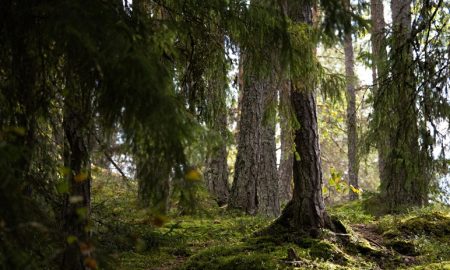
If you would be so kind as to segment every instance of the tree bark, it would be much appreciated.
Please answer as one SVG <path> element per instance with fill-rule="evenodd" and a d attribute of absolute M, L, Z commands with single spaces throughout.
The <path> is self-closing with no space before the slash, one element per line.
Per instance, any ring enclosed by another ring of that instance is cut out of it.
<path fill-rule="evenodd" d="M 293 190 L 292 186 L 293 168 L 294 157 L 293 152 L 294 144 L 293 131 L 290 118 L 291 118 L 290 85 L 289 81 L 281 85 L 279 92 L 280 100 L 279 112 L 280 116 L 280 125 L 281 155 L 279 169 L 278 168 L 279 177 L 280 203 L 286 203 L 291 200 Z"/>
<path fill-rule="evenodd" d="M 278 181 L 276 168 L 275 121 L 268 113 L 264 118 L 267 107 L 275 102 L 275 98 L 276 92 L 273 86 L 275 81 L 271 75 L 265 78 L 258 77 L 253 73 L 251 64 L 244 58 L 244 86 L 242 90 L 242 96 L 241 113 L 239 127 L 238 153 L 235 165 L 235 174 L 230 196 L 229 205 L 232 208 L 237 208 L 242 210 L 249 214 L 260 214 L 270 216 L 275 216 L 279 215 Z"/>
<path fill-rule="evenodd" d="M 347 101 L 347 132 L 348 140 L 347 144 L 348 150 L 347 154 L 348 158 L 348 169 L 349 185 L 355 188 L 359 188 L 358 179 L 359 162 L 357 155 L 357 128 L 356 105 L 356 95 L 355 86 L 356 78 L 354 72 L 354 56 L 351 31 L 345 33 L 344 42 L 345 66 L 346 77 Z M 349 199 L 352 200 L 358 199 L 358 194 L 354 192 L 352 188 L 349 188 Z M 346 3 L 348 10 L 350 6 L 349 0 Z"/>
<path fill-rule="evenodd" d="M 391 68 L 392 78 L 389 91 L 382 100 L 386 102 L 390 111 L 395 113 L 394 117 L 390 116 L 390 123 L 388 131 L 389 146 L 385 167 L 387 179 L 381 187 L 382 193 L 391 211 L 397 211 L 406 206 L 421 206 L 427 203 L 428 189 L 428 181 L 425 176 L 425 168 L 421 160 L 421 153 L 419 143 L 419 135 L 417 123 L 418 117 L 416 107 L 416 93 L 414 77 L 411 37 L 411 0 L 392 0 L 391 5 L 393 29 L 391 60 Z"/>
<path fill-rule="evenodd" d="M 315 95 L 313 89 L 306 89 L 305 85 L 300 81 L 291 81 L 292 88 L 291 97 L 292 107 L 300 126 L 295 132 L 295 149 L 300 158 L 294 158 L 294 169 L 293 173 L 294 185 L 293 197 L 284 210 L 281 216 L 276 223 L 294 230 L 308 233 L 312 236 L 317 236 L 320 228 L 326 228 L 335 229 L 331 220 L 326 212 L 322 192 L 322 175 L 320 155 L 319 137 L 317 123 L 317 119 Z M 289 0 L 287 3 L 287 12 L 289 16 L 294 22 L 312 25 L 313 21 L 312 6 L 310 2 Z"/>
<path fill-rule="evenodd" d="M 372 28 L 371 32 L 372 52 L 372 72 L 373 90 L 374 96 L 378 96 L 380 87 L 381 84 L 386 81 L 386 63 L 387 59 L 386 46 L 385 30 L 384 7 L 382 0 L 371 0 L 371 14 Z M 388 142 L 384 135 L 381 133 L 376 142 L 378 153 L 378 165 L 380 182 L 381 186 L 386 181 L 385 164 L 386 154 L 385 147 Z M 378 110 L 380 105 L 377 101 L 374 105 L 374 110 Z"/>
<path fill-rule="evenodd" d="M 213 107 L 215 108 L 210 121 L 210 128 L 218 134 L 218 143 L 214 148 L 208 158 L 206 167 L 205 176 L 206 185 L 210 193 L 215 196 L 219 206 L 225 205 L 228 201 L 229 194 L 228 175 L 228 168 L 227 159 L 228 155 L 226 142 L 228 137 L 227 118 L 226 93 L 227 87 L 226 69 L 222 64 L 224 60 L 222 55 L 219 60 L 221 64 L 217 71 L 213 73 L 216 77 L 211 77 L 209 81 L 208 97 L 210 104 L 217 104 Z"/>

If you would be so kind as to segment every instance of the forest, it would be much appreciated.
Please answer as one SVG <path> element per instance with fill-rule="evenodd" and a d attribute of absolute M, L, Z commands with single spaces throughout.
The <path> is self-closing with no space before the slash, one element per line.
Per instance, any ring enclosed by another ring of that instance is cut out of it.
<path fill-rule="evenodd" d="M 63 270 L 171 270 L 370 269 L 450 269 L 450 0 L 33 0 L 0 0 L 0 270 L 56 269 Z"/>

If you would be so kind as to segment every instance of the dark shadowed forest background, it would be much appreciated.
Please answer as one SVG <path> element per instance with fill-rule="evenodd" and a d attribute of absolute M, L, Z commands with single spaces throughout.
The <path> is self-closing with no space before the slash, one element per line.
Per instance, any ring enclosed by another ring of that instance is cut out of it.
<path fill-rule="evenodd" d="M 444 0 L 186 0 L 0 0 L 0 269 L 51 269 L 74 270 L 115 269 L 160 269 L 450 269 L 450 94 L 450 1 Z"/>

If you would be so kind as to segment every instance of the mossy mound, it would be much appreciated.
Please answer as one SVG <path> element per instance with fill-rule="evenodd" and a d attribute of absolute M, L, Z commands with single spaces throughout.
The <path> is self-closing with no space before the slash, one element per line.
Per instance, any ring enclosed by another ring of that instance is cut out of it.
<path fill-rule="evenodd" d="M 191 257 L 180 269 L 187 270 L 196 270 L 205 269 L 212 270 L 225 270 L 229 269 L 244 270 L 249 270 L 258 269 L 265 270 L 276 269 L 277 263 L 273 256 L 269 255 L 269 253 L 263 253 L 251 247 L 240 245 L 242 246 L 222 247 L 213 247 Z"/>
<path fill-rule="evenodd" d="M 434 212 L 430 213 L 426 213 L 422 215 L 415 217 L 410 218 L 404 221 L 400 224 L 399 229 L 402 233 L 412 235 L 419 235 L 417 234 L 429 235 L 439 237 L 450 236 L 450 217 L 444 213 L 440 212 Z"/>
<path fill-rule="evenodd" d="M 322 233 L 320 238 L 314 239 L 293 233 L 277 234 L 271 236 L 265 235 L 248 238 L 236 246 L 228 247 L 215 247 L 207 249 L 192 257 L 179 269 L 186 270 L 196 269 L 200 270 L 205 269 L 219 270 L 230 269 L 246 269 L 250 270 L 257 269 L 291 269 L 295 266 L 295 269 L 372 269 L 378 267 L 375 262 L 368 260 L 352 249 L 348 249 L 346 246 L 353 246 L 360 245 L 352 240 L 347 236 L 345 241 L 339 240 L 339 237 L 331 236 L 333 233 L 327 231 Z"/>
<path fill-rule="evenodd" d="M 378 221 L 378 228 L 384 239 L 384 245 L 388 248 L 392 249 L 404 256 L 411 256 L 414 264 L 425 266 L 413 269 L 447 269 L 441 267 L 441 264 L 450 258 L 450 210 L 448 207 L 436 205 L 420 209 L 413 210 L 406 214 L 394 216 L 391 215 L 385 216 Z M 448 268 L 448 263 L 442 264 Z M 435 266 L 438 268 L 431 268 Z"/>

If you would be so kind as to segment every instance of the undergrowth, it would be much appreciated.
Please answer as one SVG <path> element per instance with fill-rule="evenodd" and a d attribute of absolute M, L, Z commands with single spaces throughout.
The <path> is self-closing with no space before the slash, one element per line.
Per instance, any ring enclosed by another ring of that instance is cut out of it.
<path fill-rule="evenodd" d="M 367 196 L 360 200 L 329 208 L 329 213 L 342 221 L 348 229 L 349 234 L 339 235 L 324 230 L 318 239 L 314 239 L 281 230 L 267 234 L 260 234 L 273 220 L 257 216 L 249 216 L 217 207 L 205 190 L 201 191 L 201 204 L 203 210 L 189 216 L 179 215 L 175 209 L 166 217 L 137 207 L 135 182 L 124 183 L 119 177 L 99 171 L 95 180 L 93 188 L 93 220 L 99 248 L 110 261 L 110 268 L 122 270 L 159 269 L 199 270 L 240 269 L 431 269 L 450 269 L 450 211 L 448 207 L 435 205 L 420 209 L 413 210 L 401 215 L 380 215 L 381 211 L 377 206 L 376 196 Z"/>

